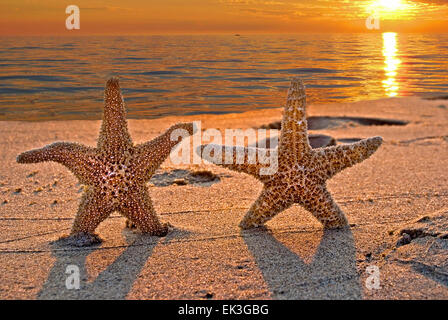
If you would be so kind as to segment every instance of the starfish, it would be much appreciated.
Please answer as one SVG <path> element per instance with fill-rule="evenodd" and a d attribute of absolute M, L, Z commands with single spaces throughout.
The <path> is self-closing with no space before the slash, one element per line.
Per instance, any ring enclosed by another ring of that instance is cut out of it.
<path fill-rule="evenodd" d="M 162 224 L 158 219 L 146 186 L 148 181 L 178 143 L 186 136 L 193 134 L 193 123 L 178 123 L 169 128 L 165 133 L 146 143 L 134 145 L 127 128 L 126 109 L 117 77 L 107 80 L 104 98 L 105 103 L 102 122 L 98 142 L 96 148 L 68 142 L 56 142 L 39 149 L 30 150 L 17 156 L 17 163 L 35 163 L 49 161 L 57 162 L 68 168 L 78 179 L 86 187 L 70 234 L 67 238 L 69 243 L 78 246 L 88 245 L 102 241 L 94 232 L 97 226 L 116 210 L 144 233 L 157 236 L 165 236 L 168 231 L 168 224 Z M 176 139 L 172 139 L 171 133 L 180 133 Z"/>
<path fill-rule="evenodd" d="M 221 146 L 212 144 L 200 146 L 196 151 L 201 153 L 203 159 L 235 171 L 242 172 L 253 176 L 263 183 L 263 188 L 260 195 L 252 205 L 240 223 L 240 227 L 244 229 L 259 227 L 279 213 L 287 209 L 294 204 L 299 204 L 314 215 L 323 225 L 325 229 L 341 228 L 347 226 L 348 222 L 343 212 L 333 199 L 326 186 L 326 181 L 344 169 L 361 162 L 369 157 L 376 151 L 383 141 L 381 137 L 373 137 L 350 144 L 333 146 L 322 148 L 312 149 L 309 143 L 307 128 L 305 86 L 300 79 L 294 78 L 291 82 L 283 115 L 279 145 L 276 149 L 262 151 L 258 148 L 244 147 Z M 259 156 L 256 160 L 249 155 L 272 152 L 278 161 L 278 165 L 274 173 L 266 174 L 260 170 L 266 167 L 266 160 Z"/>

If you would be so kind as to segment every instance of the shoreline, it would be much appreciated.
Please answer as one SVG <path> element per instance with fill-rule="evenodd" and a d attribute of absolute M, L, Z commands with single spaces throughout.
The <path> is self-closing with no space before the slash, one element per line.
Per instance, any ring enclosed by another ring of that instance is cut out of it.
<path fill-rule="evenodd" d="M 357 101 L 332 102 L 312 104 L 308 105 L 317 111 L 321 106 L 326 109 L 330 106 L 334 106 L 350 104 L 351 105 L 355 104 L 373 103 L 381 101 L 389 101 L 399 99 L 417 99 L 433 101 L 441 101 L 448 100 L 448 95 L 438 94 L 433 96 L 429 93 L 427 96 L 417 95 L 394 97 L 390 97 L 356 100 Z M 128 116 L 128 120 L 155 120 L 169 118 L 188 118 L 206 116 L 214 116 L 239 115 L 253 112 L 257 113 L 262 112 L 269 112 L 273 110 L 282 109 L 281 105 L 280 107 L 275 107 L 257 108 L 252 110 L 248 110 L 225 112 L 215 111 L 217 112 L 200 112 L 195 114 L 181 115 L 165 115 L 146 118 Z M 69 118 L 43 119 L 18 119 L 13 118 L 9 119 L 0 119 L 0 122 L 31 122 L 29 123 L 40 122 L 65 121 L 101 121 L 100 117 L 91 119 L 89 118 L 84 119 L 76 118 L 71 119 Z M 4 112 L 1 116 L 5 116 Z"/>

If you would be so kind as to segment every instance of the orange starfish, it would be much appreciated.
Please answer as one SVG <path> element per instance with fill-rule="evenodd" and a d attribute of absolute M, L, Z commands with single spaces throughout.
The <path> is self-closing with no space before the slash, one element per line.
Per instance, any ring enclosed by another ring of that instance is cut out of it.
<path fill-rule="evenodd" d="M 99 224 L 109 216 L 112 212 L 117 211 L 127 218 L 144 233 L 157 236 L 165 236 L 168 231 L 168 225 L 160 222 L 156 214 L 145 184 L 168 156 L 174 147 L 186 136 L 193 134 L 193 123 L 181 123 L 172 126 L 163 134 L 148 142 L 134 146 L 127 128 L 125 104 L 122 97 L 118 79 L 112 78 L 106 82 L 105 97 L 105 104 L 102 124 L 97 146 L 94 148 L 75 143 L 63 142 L 57 142 L 41 148 L 22 153 L 17 158 L 18 163 L 35 163 L 47 161 L 57 162 L 65 166 L 74 173 L 81 183 L 87 186 L 82 198 L 70 235 L 67 240 L 69 244 L 80 246 L 90 245 L 101 241 L 94 231 Z M 176 139 L 171 139 L 171 134 L 176 130 L 180 130 Z"/>
<path fill-rule="evenodd" d="M 262 182 L 264 186 L 258 198 L 249 210 L 239 226 L 245 229 L 262 226 L 266 222 L 295 203 L 299 204 L 309 211 L 322 223 L 325 228 L 339 228 L 347 225 L 347 220 L 342 211 L 334 201 L 326 186 L 326 181 L 344 169 L 352 166 L 368 158 L 376 151 L 383 141 L 381 137 L 368 138 L 352 144 L 332 146 L 324 148 L 312 149 L 309 143 L 307 128 L 305 86 L 299 78 L 293 78 L 289 89 L 281 127 L 281 134 L 278 148 L 267 152 L 272 152 L 278 161 L 276 173 L 266 174 L 260 169 L 266 169 L 266 158 L 260 158 L 260 154 L 267 151 L 251 148 L 210 145 L 203 145 L 197 150 L 201 152 L 203 159 L 233 170 L 250 174 Z M 259 154 L 257 160 L 249 155 Z"/>

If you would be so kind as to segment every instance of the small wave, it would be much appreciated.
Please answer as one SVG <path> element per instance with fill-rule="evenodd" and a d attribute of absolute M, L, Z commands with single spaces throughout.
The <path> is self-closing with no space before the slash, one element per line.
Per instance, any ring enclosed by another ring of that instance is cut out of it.
<path fill-rule="evenodd" d="M 35 89 L 14 88 L 12 88 L 14 87 L 0 87 L 0 93 L 3 94 L 30 94 L 39 92 L 39 90 Z"/>
<path fill-rule="evenodd" d="M 164 93 L 171 92 L 170 90 L 153 88 L 145 88 L 141 89 L 123 89 L 123 92 L 126 93 Z"/>
<path fill-rule="evenodd" d="M 216 60 L 195 60 L 195 62 L 208 63 L 241 63 L 245 61 L 238 59 L 218 59 Z"/>
<path fill-rule="evenodd" d="M 327 77 L 322 77 L 323 79 L 332 80 L 352 81 L 364 81 L 365 79 L 357 77 L 352 77 L 348 76 L 344 77 L 334 76 L 325 76 Z"/>
<path fill-rule="evenodd" d="M 278 70 L 278 72 L 285 73 L 312 73 L 310 74 L 317 73 L 336 73 L 341 72 L 340 70 L 336 70 L 321 68 L 292 68 L 290 69 L 282 69 Z"/>
<path fill-rule="evenodd" d="M 76 48 L 74 45 L 68 44 L 64 44 L 66 45 L 61 45 L 61 47 L 57 46 L 53 47 L 45 47 L 33 46 L 29 46 L 15 47 L 5 48 L 5 50 L 13 51 L 18 50 L 50 50 L 55 51 L 59 50 L 63 51 L 68 50 L 72 50 Z"/>
<path fill-rule="evenodd" d="M 146 75 L 179 75 L 184 73 L 179 71 L 165 70 L 161 70 L 159 71 L 153 71 L 143 72 L 139 74 Z"/>
<path fill-rule="evenodd" d="M 36 46 L 20 46 L 16 47 L 4 48 L 7 50 L 26 50 L 39 49 L 43 49 L 43 48 Z"/>
<path fill-rule="evenodd" d="M 353 85 L 349 84 L 331 84 L 327 85 L 315 84 L 311 84 L 307 85 L 307 88 L 343 88 L 350 87 Z"/>
<path fill-rule="evenodd" d="M 0 93 L 5 94 L 29 94 L 47 92 L 53 92 L 74 93 L 83 91 L 100 90 L 104 90 L 104 87 L 75 86 L 64 86 L 62 87 L 37 87 L 29 88 L 7 87 L 0 87 Z"/>
<path fill-rule="evenodd" d="M 157 60 L 157 58 L 138 57 L 117 57 L 119 58 L 114 58 L 114 60 L 123 61 L 127 61 L 131 60 L 132 61 L 148 61 Z"/>
<path fill-rule="evenodd" d="M 64 86 L 65 87 L 38 87 L 37 89 L 40 91 L 60 92 L 68 93 L 73 92 L 87 91 L 94 90 L 104 90 L 104 87 L 86 86 L 76 86 L 78 87 L 72 86 L 68 87 Z"/>
<path fill-rule="evenodd" d="M 267 86 L 253 85 L 249 85 L 245 86 L 233 86 L 229 88 L 240 89 L 257 90 L 263 90 L 270 89 L 272 88 Z"/>
<path fill-rule="evenodd" d="M 276 78 L 268 77 L 239 77 L 237 78 L 225 78 L 224 80 L 235 82 L 242 82 L 259 81 L 283 81 Z"/>
<path fill-rule="evenodd" d="M 57 76 L 39 75 L 12 75 L 8 76 L 0 76 L 0 81 L 5 80 L 24 80 L 39 81 L 46 82 L 61 81 L 65 81 L 69 80 L 69 78 L 61 76 Z"/>
<path fill-rule="evenodd" d="M 203 98 L 208 99 L 226 99 L 231 98 L 229 99 L 238 98 L 244 98 L 244 96 L 242 95 L 209 95 Z"/>
<path fill-rule="evenodd" d="M 240 113 L 242 112 L 234 111 L 212 111 L 208 110 L 206 111 L 193 111 L 184 113 L 184 115 L 193 115 L 210 114 L 219 115 L 223 114 L 234 113 Z"/>

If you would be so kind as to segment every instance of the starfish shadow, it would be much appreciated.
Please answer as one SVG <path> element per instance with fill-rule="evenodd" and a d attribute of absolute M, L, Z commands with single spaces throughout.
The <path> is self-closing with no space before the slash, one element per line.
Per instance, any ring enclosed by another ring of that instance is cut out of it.
<path fill-rule="evenodd" d="M 429 279 L 440 284 L 446 287 L 448 287 L 448 275 L 442 271 L 442 272 L 438 271 L 436 267 L 427 265 L 422 263 L 414 263 L 413 267 L 412 265 L 412 270 Z"/>
<path fill-rule="evenodd" d="M 155 237 L 133 232 L 129 230 L 123 232 L 127 243 L 129 244 L 121 254 L 116 258 L 114 262 L 98 275 L 94 281 L 88 282 L 88 273 L 86 267 L 87 257 L 94 252 L 98 253 L 101 249 L 106 256 L 109 249 L 102 249 L 101 247 L 77 249 L 67 248 L 63 248 L 56 243 L 52 245 L 52 253 L 56 260 L 49 274 L 47 279 L 37 297 L 44 300 L 53 299 L 125 299 L 153 251 L 156 246 L 160 243 L 165 243 L 176 239 L 188 237 L 188 232 L 183 230 L 175 229 L 164 238 Z M 66 284 L 66 279 L 72 275 L 66 272 L 69 265 L 79 267 L 80 289 L 67 289 Z"/>
<path fill-rule="evenodd" d="M 292 251 L 270 233 L 262 230 L 242 231 L 242 235 L 260 270 L 274 299 L 362 299 L 362 290 L 356 267 L 356 251 L 353 236 L 349 228 L 338 230 L 325 230 L 319 245 L 310 263 L 306 263 L 299 255 Z M 304 245 L 308 244 L 301 239 Z"/>

